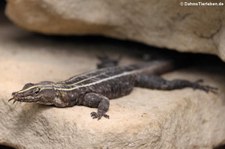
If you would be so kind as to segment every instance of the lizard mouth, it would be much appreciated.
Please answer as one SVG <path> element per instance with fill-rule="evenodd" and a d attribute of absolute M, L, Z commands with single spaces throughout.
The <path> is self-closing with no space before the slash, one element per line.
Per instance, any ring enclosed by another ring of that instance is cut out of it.
<path fill-rule="evenodd" d="M 15 102 L 36 102 L 37 101 L 37 97 L 27 96 L 21 96 L 21 95 L 14 92 L 13 94 L 12 92 L 12 96 L 14 96 L 8 100 L 8 102 L 13 101 L 13 105 Z"/>

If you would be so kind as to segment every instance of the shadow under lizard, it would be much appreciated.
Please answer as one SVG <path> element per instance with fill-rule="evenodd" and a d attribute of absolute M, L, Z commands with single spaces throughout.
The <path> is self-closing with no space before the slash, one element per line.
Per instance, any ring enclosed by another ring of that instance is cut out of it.
<path fill-rule="evenodd" d="M 156 61 L 126 66 L 115 66 L 104 68 L 99 69 L 72 77 L 64 81 L 58 82 L 44 81 L 37 83 L 28 83 L 19 91 L 12 93 L 12 98 L 8 101 L 14 100 L 14 102 L 32 102 L 40 104 L 48 105 L 52 105 L 60 108 L 69 107 L 77 105 L 88 106 L 86 107 L 97 108 L 97 112 L 92 112 L 90 117 L 100 119 L 103 117 L 108 118 L 110 117 L 106 114 L 109 108 L 110 104 L 109 100 L 121 97 L 127 95 L 131 92 L 134 87 L 139 87 L 152 89 L 165 90 L 169 90 L 180 89 L 188 87 L 208 92 L 216 93 L 217 89 L 213 87 L 206 85 L 202 85 L 201 81 L 197 81 L 193 82 L 185 80 L 178 79 L 172 80 L 167 80 L 159 76 L 174 69 L 174 65 L 173 61 L 167 60 L 156 60 Z"/>

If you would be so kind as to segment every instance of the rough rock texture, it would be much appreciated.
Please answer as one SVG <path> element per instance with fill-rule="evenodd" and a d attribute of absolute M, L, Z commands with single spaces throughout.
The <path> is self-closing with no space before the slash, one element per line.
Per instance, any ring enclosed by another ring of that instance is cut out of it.
<path fill-rule="evenodd" d="M 96 41 L 77 38 L 72 39 L 50 38 L 30 34 L 17 29 L 6 23 L 1 23 L 0 26 L 0 77 L 0 144 L 11 146 L 19 149 L 23 148 L 28 149 L 59 149 L 64 148 L 68 149 L 81 148 L 149 148 L 153 149 L 194 148 L 209 149 L 220 144 L 225 143 L 225 94 L 224 92 L 225 88 L 224 67 L 209 67 L 179 71 L 166 75 L 167 78 L 186 78 L 192 80 L 203 78 L 207 84 L 210 84 L 219 88 L 219 94 L 217 95 L 186 89 L 174 91 L 156 91 L 137 88 L 128 96 L 111 101 L 111 106 L 109 111 L 110 119 L 92 120 L 89 113 L 96 109 L 84 107 L 75 107 L 63 109 L 33 104 L 14 104 L 6 102 L 10 97 L 11 92 L 18 90 L 27 82 L 36 82 L 44 80 L 58 81 L 79 73 L 95 68 L 96 58 L 95 60 L 96 53 L 100 53 L 104 50 L 115 49 L 125 50 L 123 49 L 132 50 L 132 47 L 110 41 Z M 127 63 L 132 60 L 124 57 L 121 63 Z"/>
<path fill-rule="evenodd" d="M 215 0 L 211 2 L 223 2 L 224 6 L 181 6 L 180 0 L 161 1 L 155 0 L 144 0 L 138 1 L 122 0 L 118 1 L 102 0 L 87 0 L 83 1 L 79 0 L 65 0 L 61 1 L 57 0 L 7 0 L 8 3 L 6 12 L 8 17 L 14 22 L 20 26 L 31 31 L 39 32 L 47 34 L 75 35 L 86 34 L 97 34 L 114 37 L 121 39 L 127 39 L 142 42 L 151 45 L 173 49 L 181 51 L 196 52 L 215 54 L 225 60 L 225 23 L 225 3 L 220 0 Z M 201 0 L 202 2 L 206 2 L 206 0 Z"/>

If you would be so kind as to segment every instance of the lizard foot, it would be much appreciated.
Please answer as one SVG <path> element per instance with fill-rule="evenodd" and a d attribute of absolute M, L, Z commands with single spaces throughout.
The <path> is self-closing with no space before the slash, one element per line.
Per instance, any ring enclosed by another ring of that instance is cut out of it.
<path fill-rule="evenodd" d="M 118 66 L 119 61 L 120 63 L 121 57 L 120 55 L 117 59 L 113 59 L 111 58 L 107 55 L 102 55 L 104 56 L 97 56 L 97 57 L 100 61 L 99 65 L 98 63 L 97 66 L 98 69 L 102 68 L 106 68 L 116 66 Z"/>
<path fill-rule="evenodd" d="M 218 92 L 218 88 L 206 85 L 202 85 L 200 84 L 204 81 L 202 80 L 198 80 L 196 81 L 195 81 L 193 85 L 193 89 L 199 89 L 205 91 L 206 93 L 211 92 L 215 94 L 219 93 Z"/>
<path fill-rule="evenodd" d="M 101 113 L 93 112 L 92 111 L 91 116 L 93 119 L 97 119 L 100 120 L 102 116 L 109 119 L 109 115 Z"/>

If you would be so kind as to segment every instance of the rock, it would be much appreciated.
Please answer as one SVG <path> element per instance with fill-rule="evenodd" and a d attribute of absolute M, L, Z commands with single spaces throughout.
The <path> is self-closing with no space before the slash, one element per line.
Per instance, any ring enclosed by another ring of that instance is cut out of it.
<path fill-rule="evenodd" d="M 219 88 L 219 94 L 215 95 L 189 89 L 178 90 L 174 91 L 160 91 L 137 88 L 130 95 L 111 101 L 111 106 L 109 111 L 110 119 L 103 119 L 99 121 L 91 119 L 89 113 L 97 109 L 79 106 L 68 108 L 58 108 L 33 104 L 21 103 L 11 104 L 8 101 L 12 92 L 20 89 L 25 83 L 32 82 L 38 82 L 44 80 L 59 81 L 79 73 L 94 69 L 97 62 L 95 55 L 105 50 L 114 49 L 121 49 L 132 50 L 132 47 L 127 47 L 122 44 L 116 44 L 111 41 L 100 42 L 101 44 L 92 40 L 83 40 L 78 38 L 72 39 L 43 38 L 42 36 L 34 35 L 28 33 L 17 29 L 9 24 L 5 23 L 0 25 L 0 70 L 1 74 L 0 81 L 0 146 L 5 145 L 17 148 L 31 149 L 44 148 L 53 149 L 64 148 L 68 149 L 81 148 L 163 148 L 167 149 L 178 148 L 204 148 L 208 149 L 221 144 L 225 144 L 225 116 L 224 118 L 225 108 L 224 100 L 225 94 L 224 92 L 225 88 L 224 67 L 211 67 L 207 65 L 206 69 L 201 68 L 194 68 L 187 70 L 182 70 L 166 75 L 167 78 L 185 78 L 191 80 L 204 79 L 206 84 L 210 84 Z M 132 60 L 125 57 L 122 60 L 122 64 Z"/>
<path fill-rule="evenodd" d="M 69 35 L 80 35 L 93 34 L 114 37 L 120 39 L 132 40 L 159 47 L 165 47 L 171 49 L 175 49 L 179 51 L 193 52 L 214 54 L 218 55 L 221 59 L 225 60 L 225 34 L 224 18 L 225 16 L 225 3 L 220 0 L 215 1 L 224 6 L 183 6 L 187 3 L 180 3 L 176 0 L 168 1 L 147 0 L 137 1 L 124 0 L 120 1 L 90 0 L 86 1 L 74 0 L 66 0 L 62 1 L 54 0 L 34 0 L 30 1 L 24 0 L 7 0 L 8 3 L 6 13 L 11 20 L 18 25 L 28 30 L 46 34 Z"/>

